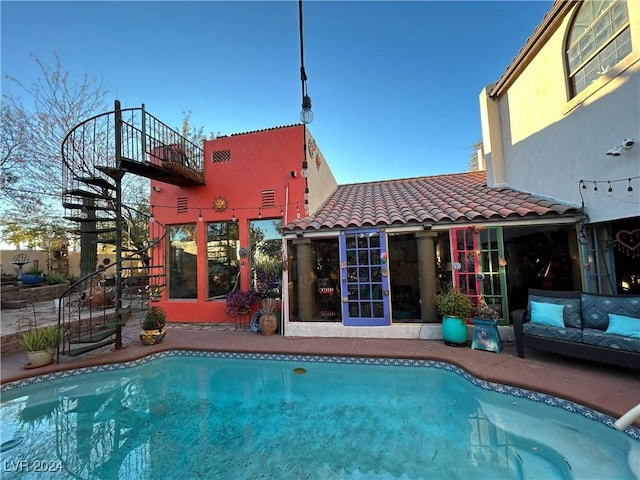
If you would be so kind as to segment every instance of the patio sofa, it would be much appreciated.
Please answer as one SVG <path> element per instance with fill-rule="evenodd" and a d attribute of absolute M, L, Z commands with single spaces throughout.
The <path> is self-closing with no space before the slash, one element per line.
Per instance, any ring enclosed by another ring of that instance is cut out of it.
<path fill-rule="evenodd" d="M 518 357 L 524 358 L 526 347 L 598 362 L 602 362 L 625 367 L 640 369 L 640 296 L 622 295 L 601 295 L 572 291 L 551 291 L 530 289 L 528 295 L 528 308 L 524 310 L 517 310 L 513 313 L 514 333 Z"/>

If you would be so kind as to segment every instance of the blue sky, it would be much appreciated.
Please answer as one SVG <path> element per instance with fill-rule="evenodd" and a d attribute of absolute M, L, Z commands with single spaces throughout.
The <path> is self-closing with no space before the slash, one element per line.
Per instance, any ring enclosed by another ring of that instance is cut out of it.
<path fill-rule="evenodd" d="M 482 88 L 499 78 L 552 5 L 552 1 L 426 1 L 422 2 L 344 1 L 337 2 L 306 0 L 303 4 L 305 66 L 315 119 L 309 127 L 339 184 L 460 172 L 466 171 L 473 143 L 481 138 L 478 96 Z M 220 2 L 1 2 L 1 71 L 30 85 L 39 73 L 30 53 L 53 66 L 53 51 L 59 53 L 63 67 L 79 82 L 85 74 L 99 78 L 110 93 L 110 100 L 119 99 L 125 108 L 144 104 L 149 112 L 171 126 L 180 126 L 184 111 L 192 110 L 192 123 L 211 131 L 229 134 L 298 123 L 301 101 L 298 1 Z M 15 87 L 3 80 L 2 90 Z"/>

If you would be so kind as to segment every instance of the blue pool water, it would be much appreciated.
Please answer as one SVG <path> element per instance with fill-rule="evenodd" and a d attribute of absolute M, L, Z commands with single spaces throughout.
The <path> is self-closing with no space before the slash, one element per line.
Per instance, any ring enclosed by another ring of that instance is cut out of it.
<path fill-rule="evenodd" d="M 152 479 L 359 479 L 375 480 L 382 479 L 638 479 L 640 467 L 640 432 L 632 427 L 624 433 L 614 430 L 608 417 L 575 404 L 544 395 L 477 380 L 456 367 L 441 362 L 242 354 L 210 354 L 180 351 L 158 354 L 148 360 L 55 374 L 3 386 L 0 410 L 2 425 L 1 478 Z"/>

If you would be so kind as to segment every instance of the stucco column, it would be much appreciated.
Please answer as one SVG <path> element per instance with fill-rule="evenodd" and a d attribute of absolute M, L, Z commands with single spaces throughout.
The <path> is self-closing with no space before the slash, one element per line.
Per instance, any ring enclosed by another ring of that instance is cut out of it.
<path fill-rule="evenodd" d="M 308 321 L 312 319 L 313 313 L 313 303 L 314 299 L 313 292 L 313 283 L 314 279 L 313 275 L 311 243 L 311 239 L 298 239 L 293 242 L 296 247 L 297 277 L 298 316 L 301 321 Z"/>
<path fill-rule="evenodd" d="M 416 234 L 417 245 L 418 265 L 420 284 L 421 314 L 421 318 L 423 322 L 437 322 L 437 312 L 435 302 L 435 295 L 437 291 L 436 272 L 436 260 L 434 240 L 437 236 L 437 232 L 424 232 Z"/>

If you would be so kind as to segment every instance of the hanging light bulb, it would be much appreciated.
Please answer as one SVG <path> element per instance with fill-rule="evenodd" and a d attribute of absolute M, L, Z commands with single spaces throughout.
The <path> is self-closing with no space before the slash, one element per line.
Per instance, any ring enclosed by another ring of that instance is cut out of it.
<path fill-rule="evenodd" d="M 598 189 L 597 184 L 594 180 L 593 184 L 594 183 L 593 193 L 596 194 L 597 194 Z"/>
<path fill-rule="evenodd" d="M 203 220 L 203 218 L 202 213 L 200 208 L 198 218 L 199 223 L 200 222 L 204 221 Z"/>
<path fill-rule="evenodd" d="M 80 216 L 81 219 L 88 219 L 89 215 L 89 213 L 87 208 L 83 206 L 81 209 Z"/>
<path fill-rule="evenodd" d="M 299 207 L 298 203 L 296 203 L 296 218 L 298 219 L 300 218 L 300 214 Z"/>
<path fill-rule="evenodd" d="M 306 216 L 308 216 L 310 211 L 309 204 L 307 203 L 305 203 L 304 208 L 304 212 Z"/>
<path fill-rule="evenodd" d="M 261 207 L 260 209 L 259 207 L 258 218 L 258 219 L 262 219 Z"/>
<path fill-rule="evenodd" d="M 311 109 L 312 108 L 311 99 L 309 95 L 305 94 L 302 101 L 302 110 L 300 114 L 300 119 L 302 123 L 307 124 L 311 123 L 314 119 L 314 115 Z"/>
<path fill-rule="evenodd" d="M 305 186 L 304 196 L 304 200 L 308 202 L 309 198 L 309 190 L 308 185 L 306 188 Z"/>
<path fill-rule="evenodd" d="M 235 209 L 232 209 L 232 222 L 236 222 L 237 220 L 236 216 L 235 215 Z"/>
<path fill-rule="evenodd" d="M 308 178 L 309 173 L 308 170 L 308 163 L 306 159 L 307 158 L 305 158 L 302 163 L 301 176 L 304 178 Z"/>
<path fill-rule="evenodd" d="M 608 183 L 609 187 L 608 185 L 607 195 L 610 196 L 612 195 L 613 191 L 610 181 Z"/>
<path fill-rule="evenodd" d="M 581 186 L 582 184 L 582 189 L 586 189 L 587 188 L 586 183 L 581 180 L 580 181 Z"/>
<path fill-rule="evenodd" d="M 628 181 L 627 195 L 630 196 L 634 195 L 633 194 L 633 187 L 631 185 L 631 178 L 629 178 Z"/>
<path fill-rule="evenodd" d="M 149 221 L 151 222 L 155 222 L 155 219 L 153 211 L 153 206 L 151 206 L 150 209 L 150 217 Z"/>

